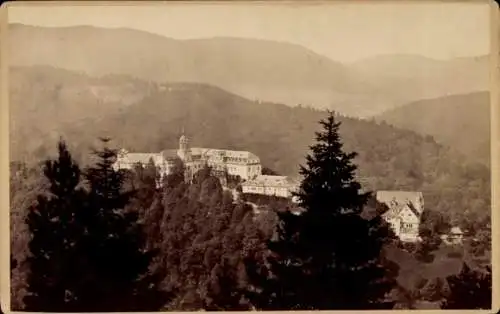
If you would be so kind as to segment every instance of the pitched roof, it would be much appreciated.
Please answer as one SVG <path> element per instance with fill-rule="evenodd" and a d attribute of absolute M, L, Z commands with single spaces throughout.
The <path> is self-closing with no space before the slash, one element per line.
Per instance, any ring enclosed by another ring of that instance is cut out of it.
<path fill-rule="evenodd" d="M 394 218 L 399 216 L 399 215 L 406 205 L 407 204 L 394 204 L 396 205 L 389 206 L 389 207 L 382 215 L 387 218 Z"/>
<path fill-rule="evenodd" d="M 422 192 L 412 191 L 377 191 L 376 196 L 376 200 L 381 203 L 385 204 L 391 208 L 399 204 L 411 204 L 410 208 L 414 211 L 416 211 L 418 216 L 422 213 L 423 209 L 423 196 Z"/>
<path fill-rule="evenodd" d="M 377 191 L 376 196 L 378 201 L 381 202 L 387 203 L 392 200 L 395 199 L 398 201 L 416 201 L 422 198 L 423 196 L 422 192 L 414 191 L 399 191 L 395 190 L 393 191 L 387 190 L 383 190 L 381 191 Z"/>
<path fill-rule="evenodd" d="M 255 179 L 243 182 L 242 185 L 249 186 L 275 186 L 280 187 L 291 186 L 293 187 L 298 186 L 298 182 L 286 176 L 263 175 L 258 175 Z"/>
<path fill-rule="evenodd" d="M 383 216 L 387 218 L 394 218 L 401 217 L 401 213 L 406 209 L 409 209 L 416 217 L 420 217 L 421 214 L 418 212 L 412 204 L 396 204 L 398 205 L 390 206 L 389 208 L 386 212 L 382 213 Z"/>

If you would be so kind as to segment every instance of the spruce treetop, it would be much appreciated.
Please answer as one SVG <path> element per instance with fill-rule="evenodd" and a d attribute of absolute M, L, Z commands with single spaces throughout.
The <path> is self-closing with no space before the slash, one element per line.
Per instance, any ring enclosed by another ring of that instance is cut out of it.
<path fill-rule="evenodd" d="M 353 213 L 360 213 L 361 209 L 367 202 L 369 194 L 360 194 L 361 185 L 355 181 L 355 172 L 357 168 L 352 161 L 358 155 L 354 152 L 343 152 L 343 144 L 340 138 L 339 132 L 340 122 L 336 121 L 334 112 L 329 112 L 329 116 L 326 119 L 319 121 L 324 130 L 316 133 L 316 144 L 310 146 L 311 153 L 306 156 L 306 166 L 300 166 L 300 173 L 303 177 L 299 192 L 293 194 L 299 198 L 299 204 L 308 211 L 326 211 L 330 214 L 336 215 L 350 212 Z"/>

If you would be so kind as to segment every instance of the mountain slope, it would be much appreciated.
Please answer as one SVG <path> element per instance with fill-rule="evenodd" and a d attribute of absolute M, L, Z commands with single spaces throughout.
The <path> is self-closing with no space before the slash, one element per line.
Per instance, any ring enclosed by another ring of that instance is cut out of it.
<path fill-rule="evenodd" d="M 313 141 L 314 131 L 318 130 L 318 120 L 325 117 L 326 113 L 318 110 L 261 102 L 254 102 L 216 87 L 203 84 L 179 83 L 159 86 L 157 90 L 133 104 L 122 106 L 103 115 L 69 121 L 60 121 L 57 116 L 58 108 L 50 105 L 44 108 L 44 123 L 39 124 L 40 114 L 27 114 L 22 110 L 13 110 L 13 119 L 23 117 L 25 125 L 39 125 L 37 130 L 24 137 L 20 127 L 11 132 L 11 143 L 23 144 L 13 160 L 27 156 L 38 159 L 46 157 L 47 153 L 53 152 L 58 138 L 49 134 L 61 135 L 68 140 L 72 151 L 79 160 L 87 164 L 91 147 L 99 136 L 111 136 L 117 146 L 126 148 L 132 151 L 157 152 L 163 149 L 177 147 L 180 130 L 184 127 L 192 139 L 192 145 L 252 151 L 260 157 L 264 166 L 286 175 L 296 176 L 310 145 Z M 376 190 L 396 189 L 424 191 L 427 207 L 450 213 L 475 212 L 485 214 L 489 211 L 489 172 L 486 166 L 468 164 L 459 154 L 429 138 L 421 136 L 411 131 L 399 129 L 386 124 L 352 118 L 338 117 L 342 121 L 341 134 L 347 150 L 358 152 L 359 177 L 365 188 Z M 35 93 L 29 88 L 25 95 L 18 95 L 28 103 Z M 75 94 L 60 105 L 69 104 L 79 97 Z"/>
<path fill-rule="evenodd" d="M 78 73 L 45 66 L 33 66 L 31 67 L 11 67 L 9 71 L 9 126 L 11 138 L 10 153 L 13 157 L 23 155 L 33 151 L 40 143 L 40 134 L 44 135 L 46 139 L 55 139 L 59 138 L 58 129 L 61 125 L 74 123 L 87 120 L 91 121 L 116 111 L 138 101 L 159 87 L 157 85 L 124 76 L 111 75 L 98 78 L 90 77 L 82 73 Z"/>
<path fill-rule="evenodd" d="M 216 86 L 250 99 L 272 101 L 294 106 L 298 104 L 310 105 L 316 108 L 330 108 L 352 116 L 365 117 L 374 115 L 404 103 L 423 98 L 487 89 L 483 78 L 489 76 L 482 66 L 468 67 L 461 65 L 468 60 L 457 61 L 448 67 L 437 66 L 440 70 L 424 78 L 419 77 L 415 67 L 408 68 L 408 76 L 404 78 L 385 75 L 388 70 L 387 66 L 371 66 L 370 64 L 391 64 L 393 57 L 398 67 L 407 65 L 407 61 L 396 56 L 382 56 L 383 62 L 378 58 L 357 64 L 345 65 L 315 53 L 303 47 L 293 44 L 253 39 L 217 38 L 190 40 L 176 40 L 136 30 L 126 29 L 108 29 L 85 26 L 54 28 L 35 27 L 18 24 L 9 24 L 9 46 L 11 65 L 20 66 L 44 65 L 85 72 L 91 75 L 121 74 L 136 77 L 147 81 L 204 83 Z"/>
<path fill-rule="evenodd" d="M 440 142 L 444 144 L 455 148 L 473 160 L 489 164 L 490 156 L 490 100 L 488 91 L 468 94 L 448 96 L 434 99 L 417 101 L 386 112 L 376 117 L 377 120 L 386 122 L 400 128 L 405 128 L 424 135 L 430 135 Z"/>

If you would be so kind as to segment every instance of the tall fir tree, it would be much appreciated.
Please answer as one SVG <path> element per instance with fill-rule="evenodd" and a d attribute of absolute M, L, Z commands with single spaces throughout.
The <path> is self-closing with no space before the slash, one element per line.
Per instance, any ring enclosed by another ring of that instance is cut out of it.
<path fill-rule="evenodd" d="M 82 227 L 77 218 L 85 206 L 86 193 L 79 187 L 81 171 L 72 158 L 63 140 L 58 143 L 58 158 L 54 160 L 46 160 L 43 171 L 50 184 L 49 195 L 40 194 L 36 205 L 32 206 L 27 216 L 26 221 L 32 236 L 29 245 L 29 254 L 27 261 L 30 269 L 27 282 L 28 288 L 28 293 L 24 298 L 25 310 L 30 311 L 63 312 L 71 312 L 79 310 L 77 303 L 77 285 L 80 272 L 78 260 L 80 256 L 79 245 L 82 234 Z"/>
<path fill-rule="evenodd" d="M 361 217 L 362 211 L 369 198 L 371 193 L 362 193 L 360 184 L 355 180 L 356 167 L 353 163 L 356 153 L 344 153 L 339 133 L 340 123 L 336 121 L 334 113 L 330 113 L 327 119 L 320 121 L 324 131 L 316 133 L 317 143 L 310 147 L 312 153 L 306 157 L 306 166 L 301 166 L 300 171 L 303 178 L 298 194 L 299 204 L 304 210 L 300 215 L 287 211 L 279 213 L 279 225 L 277 229 L 277 239 L 268 243 L 270 254 L 268 271 L 258 271 L 259 265 L 247 263 L 248 273 L 253 279 L 253 288 L 249 296 L 256 308 L 266 310 L 322 310 L 391 308 L 393 304 L 384 300 L 394 285 L 397 268 L 393 263 L 389 269 L 381 255 L 381 249 L 385 239 L 392 233 L 379 217 L 368 220 Z"/>
<path fill-rule="evenodd" d="M 82 244 L 82 257 L 85 261 L 88 272 L 80 285 L 81 289 L 79 292 L 81 311 L 150 311 L 159 310 L 168 300 L 168 295 L 159 288 L 159 281 L 158 274 L 150 273 L 149 268 L 155 252 L 145 250 L 145 237 L 142 227 L 138 222 L 138 211 L 133 209 L 126 209 L 134 191 L 123 191 L 124 173 L 113 169 L 113 165 L 116 155 L 116 151 L 108 147 L 109 138 L 102 138 L 103 149 L 95 151 L 98 160 L 95 165 L 87 169 L 85 175 L 89 190 L 89 204 L 81 218 L 85 225 L 85 240 Z"/>

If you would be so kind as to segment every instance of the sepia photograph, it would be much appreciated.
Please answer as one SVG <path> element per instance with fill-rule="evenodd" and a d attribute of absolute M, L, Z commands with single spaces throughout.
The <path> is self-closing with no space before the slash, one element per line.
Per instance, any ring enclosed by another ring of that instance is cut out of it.
<path fill-rule="evenodd" d="M 23 2 L 6 3 L 2 32 L 2 111 L 7 122 L 5 190 L 5 246 L 1 256 L 10 263 L 7 292 L 2 284 L 2 305 L 15 312 L 292 311 L 317 310 L 494 310 L 492 287 L 493 171 L 498 161 L 492 150 L 494 123 L 494 90 L 498 6 L 492 2 L 362 1 L 114 2 Z"/>

